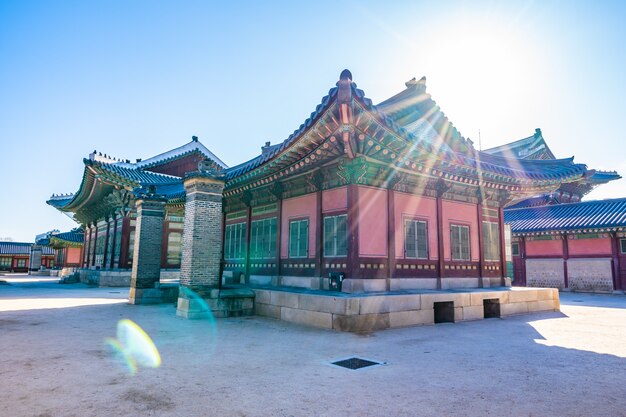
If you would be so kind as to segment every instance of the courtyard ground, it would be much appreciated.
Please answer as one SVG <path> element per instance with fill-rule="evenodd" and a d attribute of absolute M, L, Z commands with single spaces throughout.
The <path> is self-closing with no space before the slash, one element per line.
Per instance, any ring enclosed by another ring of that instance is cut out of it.
<path fill-rule="evenodd" d="M 29 416 L 437 416 L 626 416 L 626 296 L 562 293 L 562 311 L 469 322 L 389 330 L 361 335 L 309 328 L 260 317 L 191 321 L 176 317 L 174 305 L 138 306 L 126 304 L 127 288 L 90 288 L 81 284 L 61 285 L 51 280 L 32 279 L 25 276 L 0 277 L 8 283 L 0 286 L 0 417 Z M 118 320 L 131 318 L 151 336 L 161 355 L 162 365 L 157 368 L 141 368 L 133 377 L 115 360 L 104 339 L 115 336 Z M 354 356 L 384 362 L 381 366 L 350 370 L 331 365 L 331 361 Z"/>

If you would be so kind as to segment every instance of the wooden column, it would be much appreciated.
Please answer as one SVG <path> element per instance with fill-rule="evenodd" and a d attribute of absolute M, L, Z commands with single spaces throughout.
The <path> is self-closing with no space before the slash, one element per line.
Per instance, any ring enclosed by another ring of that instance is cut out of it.
<path fill-rule="evenodd" d="M 359 238 L 358 217 L 359 213 L 358 208 L 358 186 L 355 184 L 348 184 L 347 189 L 347 212 L 348 234 L 348 278 L 356 278 L 359 265 Z"/>
<path fill-rule="evenodd" d="M 115 260 L 116 241 L 117 233 L 117 226 L 118 218 L 117 214 L 113 214 L 113 231 L 111 251 L 110 255 L 109 266 L 111 269 L 115 268 L 114 262 Z"/>
<path fill-rule="evenodd" d="M 520 236 L 520 241 L 519 239 L 520 247 L 521 271 L 521 274 L 523 277 L 524 286 L 527 286 L 526 271 L 526 249 L 525 242 L 526 244 L 525 236 Z"/>
<path fill-rule="evenodd" d="M 501 286 L 505 286 L 506 261 L 506 247 L 504 225 L 504 209 L 501 205 L 498 210 L 499 214 L 498 228 L 499 232 L 500 258 Z M 482 235 L 482 224 L 479 224 L 479 234 Z"/>
<path fill-rule="evenodd" d="M 320 187 L 318 187 L 318 191 L 316 191 L 316 214 L 317 218 L 315 234 L 316 249 L 315 254 L 315 277 L 322 277 L 323 245 L 323 228 L 322 205 L 322 192 Z"/>
<path fill-rule="evenodd" d="M 109 237 L 110 225 L 110 221 L 111 221 L 108 217 L 104 220 L 106 220 L 106 228 L 104 246 L 103 258 L 102 267 L 104 269 L 106 269 L 110 254 L 108 252 Z"/>
<path fill-rule="evenodd" d="M 568 277 L 568 271 L 567 262 L 569 258 L 568 238 L 567 234 L 563 234 L 565 235 L 562 235 L 563 239 L 563 257 L 564 265 L 563 263 L 564 273 L 564 288 L 569 288 Z"/>
<path fill-rule="evenodd" d="M 477 217 L 478 239 L 478 245 L 479 259 L 478 272 L 479 270 L 478 279 L 479 277 L 478 287 L 481 288 L 483 287 L 483 279 L 484 253 L 484 238 L 482 230 L 483 226 L 483 211 L 482 200 L 479 196 L 479 200 L 477 206 Z"/>
<path fill-rule="evenodd" d="M 88 237 L 89 235 L 88 244 L 86 255 L 86 262 L 85 267 L 87 268 L 91 266 L 91 258 L 92 250 L 91 250 L 93 243 L 93 226 L 89 226 L 88 231 Z"/>
<path fill-rule="evenodd" d="M 225 205 L 222 205 L 222 211 L 221 234 L 221 239 L 220 261 L 219 270 L 218 289 L 222 289 L 224 273 L 225 261 L 225 254 L 226 232 L 226 209 Z M 182 256 L 181 259 L 182 262 Z"/>
<path fill-rule="evenodd" d="M 388 278 L 394 278 L 396 266 L 396 258 L 395 235 L 396 231 L 395 222 L 395 198 L 394 193 L 392 189 L 387 189 L 388 229 Z M 390 284 L 388 281 L 387 290 L 389 290 Z"/>
<path fill-rule="evenodd" d="M 621 273 L 620 268 L 620 258 L 619 254 L 620 250 L 620 245 L 619 238 L 616 233 L 611 233 L 612 255 L 612 269 L 613 287 L 615 291 L 623 291 L 624 287 L 622 281 Z"/>
<path fill-rule="evenodd" d="M 444 236 L 442 206 L 442 198 L 438 195 L 436 199 L 437 225 L 437 231 L 438 253 L 438 265 L 439 273 L 437 279 L 437 289 L 442 289 L 442 279 L 445 275 L 444 272 L 445 268 L 444 261 Z"/>
<path fill-rule="evenodd" d="M 122 237 L 120 246 L 120 250 L 119 267 L 122 268 L 129 268 L 128 262 L 128 258 L 130 239 L 130 217 L 122 217 Z"/>
<path fill-rule="evenodd" d="M 277 276 L 281 276 L 282 272 L 281 263 L 282 237 L 282 207 L 283 201 L 281 197 L 277 201 L 277 222 L 276 245 L 276 272 Z"/>
<path fill-rule="evenodd" d="M 252 209 L 251 205 L 247 206 L 246 230 L 246 237 L 245 235 L 246 243 L 245 266 L 246 283 L 250 283 L 250 255 L 251 227 L 251 223 Z"/>

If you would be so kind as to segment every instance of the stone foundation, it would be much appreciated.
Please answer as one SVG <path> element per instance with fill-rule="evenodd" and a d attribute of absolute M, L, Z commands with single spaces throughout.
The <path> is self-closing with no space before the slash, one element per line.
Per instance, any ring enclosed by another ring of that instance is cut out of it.
<path fill-rule="evenodd" d="M 342 292 L 349 293 L 362 293 L 388 291 L 415 290 L 422 290 L 437 289 L 437 278 L 395 278 L 369 279 L 345 278 L 342 284 Z M 329 278 L 325 277 L 272 276 L 252 275 L 249 280 L 249 284 L 259 286 L 287 287 L 317 290 L 327 290 L 329 286 Z M 481 279 L 483 288 L 501 287 L 501 277 L 483 278 L 471 278 L 456 277 L 441 279 L 442 289 L 475 288 L 480 288 L 479 284 Z M 232 272 L 224 272 L 223 284 L 239 283 L 239 280 L 232 276 Z M 505 286 L 511 286 L 510 278 L 505 278 Z"/>
<path fill-rule="evenodd" d="M 131 280 L 131 270 L 127 269 L 108 270 L 106 269 L 96 270 L 83 268 L 78 270 L 79 276 L 79 281 L 86 284 L 102 287 L 129 287 Z M 160 273 L 160 280 L 178 280 L 180 275 L 180 270 L 162 269 Z"/>
<path fill-rule="evenodd" d="M 474 289 L 462 291 L 422 291 L 375 294 L 353 294 L 298 290 L 282 288 L 253 288 L 256 295 L 254 312 L 259 315 L 310 326 L 342 331 L 363 332 L 401 327 L 434 324 L 435 320 L 434 307 L 437 302 L 452 302 L 454 309 L 454 322 L 484 319 L 485 310 L 491 315 L 494 304 L 499 304 L 500 317 L 543 311 L 560 311 L 559 292 L 555 289 L 504 288 L 488 290 L 484 289 Z"/>
<path fill-rule="evenodd" d="M 157 284 L 157 288 L 150 288 L 144 289 L 131 287 L 129 295 L 129 304 L 154 304 L 173 303 L 177 300 L 179 292 L 179 284 Z"/>
<path fill-rule="evenodd" d="M 238 288 L 214 289 L 195 292 L 187 288 L 180 290 L 177 303 L 177 316 L 183 317 L 189 319 L 203 319 L 213 317 L 218 318 L 244 316 L 249 316 L 254 314 L 254 306 L 255 294 L 252 290 L 245 288 Z"/>

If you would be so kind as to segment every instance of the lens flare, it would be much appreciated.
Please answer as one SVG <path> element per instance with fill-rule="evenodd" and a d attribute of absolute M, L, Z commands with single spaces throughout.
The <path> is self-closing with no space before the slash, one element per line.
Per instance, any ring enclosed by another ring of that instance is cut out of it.
<path fill-rule="evenodd" d="M 117 338 L 107 338 L 106 343 L 112 350 L 117 357 L 123 362 L 131 375 L 135 375 L 140 367 L 144 367 L 157 368 L 161 363 L 161 357 L 155 345 L 152 340 L 144 330 L 134 322 L 128 319 L 121 319 L 117 325 Z"/>
<path fill-rule="evenodd" d="M 192 309 L 195 315 L 196 320 L 201 320 L 209 325 L 207 326 L 203 324 L 205 334 L 208 334 L 209 338 L 209 343 L 205 347 L 205 354 L 210 356 L 215 352 L 217 340 L 217 327 L 215 318 L 208 304 L 200 295 L 190 288 L 182 285 L 179 288 L 179 297 L 188 300 L 189 304 L 193 306 Z"/>

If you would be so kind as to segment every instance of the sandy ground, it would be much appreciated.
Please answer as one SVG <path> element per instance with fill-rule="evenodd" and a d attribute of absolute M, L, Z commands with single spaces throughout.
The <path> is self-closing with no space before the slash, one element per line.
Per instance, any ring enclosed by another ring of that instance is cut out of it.
<path fill-rule="evenodd" d="M 174 305 L 136 306 L 126 304 L 127 290 L 56 284 L 17 277 L 0 288 L 0 416 L 429 416 L 626 416 L 626 296 L 562 294 L 562 312 L 536 314 L 500 319 L 390 330 L 360 335 L 313 329 L 259 317 L 192 322 L 176 317 Z M 132 377 L 113 357 L 103 340 L 115 335 L 117 321 L 126 317 L 136 322 L 153 338 L 164 362 L 158 369 L 144 368 Z M 332 360 L 355 356 L 381 361 L 386 364 L 354 371 L 330 365 Z"/>

